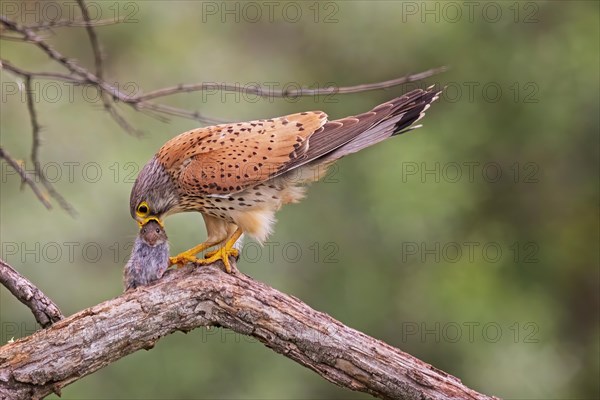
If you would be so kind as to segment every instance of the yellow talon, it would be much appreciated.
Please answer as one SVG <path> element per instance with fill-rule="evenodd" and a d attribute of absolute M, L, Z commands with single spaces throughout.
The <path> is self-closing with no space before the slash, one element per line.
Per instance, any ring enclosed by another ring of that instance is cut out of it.
<path fill-rule="evenodd" d="M 204 254 L 204 258 L 207 259 L 212 258 L 221 251 L 221 249 L 218 249 L 214 250 L 208 251 Z M 236 248 L 232 248 L 231 247 L 229 256 L 239 257 L 239 252 Z"/>
<path fill-rule="evenodd" d="M 196 263 L 200 260 L 198 258 L 192 255 L 189 255 L 185 252 L 173 257 L 169 257 L 169 265 L 177 265 L 177 268 L 183 267 L 185 264 L 190 263 Z"/>
<path fill-rule="evenodd" d="M 181 253 L 176 256 L 169 258 L 169 265 L 178 265 L 182 267 L 187 263 L 197 263 L 200 261 L 195 255 L 213 246 L 213 243 L 204 242 L 188 250 Z"/>
<path fill-rule="evenodd" d="M 208 265 L 220 260 L 223 262 L 227 273 L 231 273 L 231 267 L 229 259 L 230 255 L 237 258 L 239 257 L 239 251 L 233 247 L 242 234 L 242 230 L 238 228 L 234 233 L 227 241 L 224 246 L 215 250 L 207 252 L 204 259 L 199 259 L 194 255 L 214 245 L 205 243 L 199 245 L 170 259 L 170 265 L 179 264 L 184 265 L 189 262 L 199 265 Z"/>
<path fill-rule="evenodd" d="M 227 273 L 231 273 L 231 267 L 229 257 L 232 256 L 237 258 L 239 255 L 239 251 L 234 248 L 229 248 L 223 247 L 216 250 L 210 252 L 205 255 L 206 258 L 202 260 L 198 260 L 198 264 L 208 265 L 220 260 L 224 263 L 225 269 Z"/>

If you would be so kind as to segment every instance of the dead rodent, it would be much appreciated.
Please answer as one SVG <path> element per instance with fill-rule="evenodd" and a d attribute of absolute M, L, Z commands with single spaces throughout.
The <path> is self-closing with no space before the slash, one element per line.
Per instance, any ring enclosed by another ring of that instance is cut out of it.
<path fill-rule="evenodd" d="M 169 247 L 165 230 L 155 221 L 148 221 L 141 229 L 133 245 L 132 253 L 124 271 L 124 282 L 125 290 L 147 285 L 162 277 L 169 264 Z"/>

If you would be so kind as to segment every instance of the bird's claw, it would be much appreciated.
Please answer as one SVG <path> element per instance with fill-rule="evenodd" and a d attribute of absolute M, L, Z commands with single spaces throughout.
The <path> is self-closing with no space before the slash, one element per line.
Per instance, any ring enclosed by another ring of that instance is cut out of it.
<path fill-rule="evenodd" d="M 195 247 L 176 256 L 169 259 L 170 265 L 180 265 L 182 266 L 188 263 L 192 263 L 198 265 L 207 265 L 212 264 L 220 260 L 223 262 L 226 272 L 231 274 L 232 270 L 229 257 L 233 256 L 236 260 L 239 259 L 239 251 L 234 246 L 236 242 L 242 234 L 242 230 L 238 228 L 222 247 L 205 253 L 205 257 L 202 259 L 198 259 L 195 255 L 214 245 L 209 242 L 202 243 Z"/>
<path fill-rule="evenodd" d="M 169 264 L 170 266 L 175 265 L 177 265 L 176 269 L 177 268 L 183 267 L 185 264 L 190 263 L 196 263 L 201 260 L 196 257 L 192 255 L 182 253 L 178 255 L 173 257 L 169 257 Z"/>
<path fill-rule="evenodd" d="M 227 248 L 223 247 L 218 249 L 207 252 L 204 259 L 200 259 L 192 255 L 184 253 L 169 258 L 169 265 L 176 265 L 176 268 L 180 268 L 188 263 L 192 263 L 196 265 L 208 265 L 216 262 L 220 260 L 223 262 L 227 273 L 231 273 L 231 265 L 229 259 L 230 256 L 234 256 L 236 260 L 239 258 L 239 251 L 234 248 Z"/>
<path fill-rule="evenodd" d="M 208 251 L 204 254 L 204 258 L 207 259 L 214 257 L 217 254 L 223 249 L 221 248 L 218 249 L 209 251 Z M 236 257 L 237 260 L 239 257 L 239 252 L 237 249 L 233 248 L 232 248 L 230 249 L 229 250 L 229 255 L 232 256 Z"/>
<path fill-rule="evenodd" d="M 237 260 L 239 257 L 239 252 L 236 248 L 231 248 L 223 247 L 218 249 L 207 252 L 204 260 L 199 260 L 199 264 L 211 264 L 217 261 L 221 260 L 225 267 L 226 273 L 231 273 L 231 267 L 229 257 L 232 256 Z"/>

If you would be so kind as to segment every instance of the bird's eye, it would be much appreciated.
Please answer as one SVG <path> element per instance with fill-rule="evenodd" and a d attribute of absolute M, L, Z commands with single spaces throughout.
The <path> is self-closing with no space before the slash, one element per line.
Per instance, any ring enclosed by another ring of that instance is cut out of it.
<path fill-rule="evenodd" d="M 143 202 L 139 204 L 137 208 L 137 214 L 141 217 L 145 217 L 149 212 L 149 208 L 146 202 Z"/>

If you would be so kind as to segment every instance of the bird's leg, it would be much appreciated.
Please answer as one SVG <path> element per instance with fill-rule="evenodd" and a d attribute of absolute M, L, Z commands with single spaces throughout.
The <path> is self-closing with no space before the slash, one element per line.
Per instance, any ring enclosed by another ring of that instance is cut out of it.
<path fill-rule="evenodd" d="M 211 264 L 219 260 L 223 262 L 227 273 L 231 273 L 231 266 L 229 260 L 229 256 L 239 257 L 239 252 L 234 246 L 237 241 L 243 233 L 241 228 L 237 228 L 235 232 L 232 235 L 227 241 L 224 246 L 207 254 L 205 259 L 196 261 L 197 264 L 205 264 L 203 265 Z"/>
<path fill-rule="evenodd" d="M 227 239 L 224 239 L 221 243 L 217 244 L 217 248 L 213 250 L 207 251 L 204 254 L 204 258 L 209 258 L 213 256 L 219 251 L 219 247 L 222 247 L 223 244 L 224 246 Z M 238 250 L 238 252 L 241 251 L 241 247 L 242 235 L 239 235 L 241 236 L 237 239 L 235 245 L 234 243 L 234 248 Z M 237 227 L 233 230 L 232 235 L 234 234 Z"/>
<path fill-rule="evenodd" d="M 201 243 L 196 246 L 173 257 L 169 257 L 169 265 L 178 265 L 182 266 L 189 262 L 196 263 L 200 260 L 195 255 L 221 242 L 220 240 L 215 242 L 211 241 L 207 241 L 202 243 Z"/>

